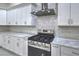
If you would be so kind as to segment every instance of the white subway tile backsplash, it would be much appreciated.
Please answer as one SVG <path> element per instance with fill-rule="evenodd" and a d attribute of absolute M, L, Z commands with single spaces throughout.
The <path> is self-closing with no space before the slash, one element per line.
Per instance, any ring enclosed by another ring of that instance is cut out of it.
<path fill-rule="evenodd" d="M 58 30 L 58 36 L 65 37 L 74 38 L 75 39 L 79 39 L 79 27 L 59 27 Z"/>

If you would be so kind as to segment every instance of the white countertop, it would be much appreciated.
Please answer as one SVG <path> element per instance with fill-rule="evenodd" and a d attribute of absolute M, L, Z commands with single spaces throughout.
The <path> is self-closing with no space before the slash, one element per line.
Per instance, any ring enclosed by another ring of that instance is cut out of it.
<path fill-rule="evenodd" d="M 54 44 L 62 45 L 75 48 L 79 48 L 79 40 L 71 39 L 64 38 L 56 37 L 55 37 L 54 41 L 51 43 Z"/>
<path fill-rule="evenodd" d="M 29 37 L 37 34 L 29 33 L 25 33 L 13 32 L 0 32 L 1 35 L 7 35 L 20 37 Z"/>

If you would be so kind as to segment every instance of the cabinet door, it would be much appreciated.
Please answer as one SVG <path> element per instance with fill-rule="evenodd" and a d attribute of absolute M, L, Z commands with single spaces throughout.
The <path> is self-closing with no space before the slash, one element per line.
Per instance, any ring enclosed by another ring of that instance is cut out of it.
<path fill-rule="evenodd" d="M 4 35 L 2 42 L 2 46 L 4 49 L 5 45 L 6 40 Z"/>
<path fill-rule="evenodd" d="M 7 13 L 7 25 L 14 25 L 15 23 L 15 17 L 16 17 L 15 13 L 16 13 L 14 9 L 12 10 L 8 10 Z"/>
<path fill-rule="evenodd" d="M 16 20 L 15 24 L 17 25 L 21 25 L 22 19 L 22 12 L 21 8 L 16 8 Z"/>
<path fill-rule="evenodd" d="M 61 56 L 79 56 L 79 49 L 69 47 L 65 46 L 61 46 Z"/>
<path fill-rule="evenodd" d="M 70 4 L 68 3 L 59 3 L 58 6 L 58 25 L 69 25 L 69 24 L 70 20 L 69 22 L 70 18 Z"/>
<path fill-rule="evenodd" d="M 22 16 L 21 15 L 22 19 L 22 22 L 21 20 L 22 25 L 27 25 L 28 16 L 26 15 L 28 15 L 27 12 L 28 14 L 27 7 L 25 6 L 21 8 L 21 12 Z"/>
<path fill-rule="evenodd" d="M 15 37 L 14 42 L 14 52 L 19 55 L 22 55 L 23 51 L 22 50 L 23 45 L 22 40 L 22 38 L 19 38 Z"/>
<path fill-rule="evenodd" d="M 11 10 L 7 10 L 7 25 L 10 25 L 11 24 L 12 16 L 12 11 Z"/>
<path fill-rule="evenodd" d="M 12 13 L 12 19 L 10 20 L 11 24 L 12 25 L 16 25 L 17 24 L 16 19 L 16 9 L 13 9 L 11 15 Z"/>
<path fill-rule="evenodd" d="M 79 3 L 71 3 L 71 15 L 72 25 L 79 25 Z"/>
<path fill-rule="evenodd" d="M 9 41 L 11 42 L 7 45 L 9 46 L 9 50 L 12 50 L 10 51 L 14 52 L 14 41 L 15 43 L 14 38 L 13 36 L 10 36 Z"/>
<path fill-rule="evenodd" d="M 18 38 L 18 42 L 17 42 L 18 43 L 17 45 L 19 49 L 19 51 L 18 51 L 19 55 L 23 55 L 23 40 L 24 40 L 23 38 Z M 19 46 L 18 46 L 19 45 Z"/>
<path fill-rule="evenodd" d="M 2 44 L 2 39 L 3 39 L 1 34 L 0 37 L 0 47 Z"/>
<path fill-rule="evenodd" d="M 8 36 L 4 36 L 3 41 L 2 47 L 3 47 L 7 49 L 9 49 L 9 43 L 10 45 L 9 37 Z"/>
<path fill-rule="evenodd" d="M 6 25 L 6 10 L 0 10 L 0 25 Z"/>
<path fill-rule="evenodd" d="M 60 56 L 60 46 L 58 45 L 53 44 L 52 46 L 51 53 L 52 56 Z"/>
<path fill-rule="evenodd" d="M 23 39 L 23 49 L 22 47 L 23 52 L 23 56 L 28 56 L 28 37 L 26 37 L 24 41 Z"/>
<path fill-rule="evenodd" d="M 7 49 L 12 51 L 13 44 L 12 37 L 10 36 L 5 36 L 5 47 L 3 48 L 7 48 Z"/>
<path fill-rule="evenodd" d="M 62 46 L 61 47 L 61 56 L 72 56 L 72 49 L 68 47 Z"/>

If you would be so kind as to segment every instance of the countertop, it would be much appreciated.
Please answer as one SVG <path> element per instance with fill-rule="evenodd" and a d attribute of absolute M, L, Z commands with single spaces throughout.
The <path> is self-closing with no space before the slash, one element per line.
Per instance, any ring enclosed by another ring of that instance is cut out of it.
<path fill-rule="evenodd" d="M 66 46 L 74 48 L 79 48 L 79 40 L 71 39 L 59 37 L 55 37 L 52 43 L 53 44 L 63 45 Z"/>
<path fill-rule="evenodd" d="M 14 32 L 0 32 L 1 35 L 6 35 L 19 37 L 29 37 L 37 34 L 30 33 L 26 33 Z"/>

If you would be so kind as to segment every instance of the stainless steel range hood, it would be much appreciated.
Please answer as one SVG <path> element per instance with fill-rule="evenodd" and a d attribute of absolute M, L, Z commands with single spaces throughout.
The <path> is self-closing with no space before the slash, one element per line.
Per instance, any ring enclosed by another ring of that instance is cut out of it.
<path fill-rule="evenodd" d="M 55 13 L 54 9 L 48 9 L 48 3 L 42 3 L 41 6 L 42 9 L 38 11 L 32 11 L 31 14 L 38 16 L 44 16 L 51 15 L 55 15 Z"/>

